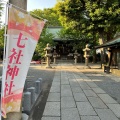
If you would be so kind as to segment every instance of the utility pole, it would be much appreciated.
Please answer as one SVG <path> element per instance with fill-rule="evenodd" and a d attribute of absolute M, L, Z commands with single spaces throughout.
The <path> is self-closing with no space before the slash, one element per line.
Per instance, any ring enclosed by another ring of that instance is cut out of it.
<path fill-rule="evenodd" d="M 10 3 L 19 7 L 25 10 L 27 10 L 27 0 L 9 0 L 9 4 Z"/>

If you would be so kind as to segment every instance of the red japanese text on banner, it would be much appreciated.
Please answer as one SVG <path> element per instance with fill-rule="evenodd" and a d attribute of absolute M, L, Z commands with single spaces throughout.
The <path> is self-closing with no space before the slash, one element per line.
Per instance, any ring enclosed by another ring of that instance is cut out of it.
<path fill-rule="evenodd" d="M 19 112 L 20 110 L 22 95 L 25 81 L 26 77 L 29 67 L 35 48 L 40 35 L 44 26 L 45 22 L 34 18 L 28 14 L 26 14 L 12 7 L 10 8 L 9 9 L 8 28 L 8 33 L 7 33 L 9 36 L 7 40 L 9 41 L 7 46 L 6 57 L 5 67 L 5 71 L 3 71 L 3 77 L 4 75 L 2 82 L 2 99 L 1 104 L 2 116 L 6 118 L 6 114 L 10 112 Z"/>

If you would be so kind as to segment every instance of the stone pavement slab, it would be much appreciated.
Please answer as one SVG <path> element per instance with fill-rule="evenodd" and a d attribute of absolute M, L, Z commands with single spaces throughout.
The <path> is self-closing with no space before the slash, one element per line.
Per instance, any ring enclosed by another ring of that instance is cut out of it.
<path fill-rule="evenodd" d="M 95 110 L 97 113 L 101 120 L 119 120 L 113 113 L 110 109 L 95 109 Z"/>
<path fill-rule="evenodd" d="M 69 84 L 69 80 L 67 78 L 63 78 L 62 80 L 61 78 L 61 84 L 65 85 L 63 84 Z"/>
<path fill-rule="evenodd" d="M 81 120 L 99 120 L 101 119 L 97 116 L 81 116 Z"/>
<path fill-rule="evenodd" d="M 61 85 L 61 96 L 73 96 L 72 93 L 70 85 Z"/>
<path fill-rule="evenodd" d="M 43 115 L 44 116 L 52 116 L 52 117 L 56 116 L 60 116 L 60 102 L 47 102 L 45 108 Z"/>
<path fill-rule="evenodd" d="M 75 93 L 83 93 L 83 90 L 79 87 L 81 86 L 77 87 L 71 86 L 72 92 Z"/>
<path fill-rule="evenodd" d="M 120 104 L 119 104 L 110 96 L 102 89 L 97 85 L 95 81 L 100 81 L 99 77 L 100 78 L 103 78 L 107 80 L 106 76 L 102 74 L 85 74 L 81 72 L 70 64 L 72 69 L 69 69 L 69 65 L 68 67 L 66 63 L 65 66 L 59 68 L 59 72 L 58 73 L 56 69 L 56 75 L 60 75 L 59 76 L 57 81 L 57 76 L 54 77 L 53 81 L 46 105 L 43 115 L 43 116 L 42 120 L 119 120 L 120 116 Z M 91 77 L 97 77 L 93 79 Z"/>
<path fill-rule="evenodd" d="M 42 120 L 60 120 L 60 117 L 42 117 Z"/>
<path fill-rule="evenodd" d="M 92 81 L 86 81 L 88 85 L 92 88 L 97 88 L 98 86 Z"/>
<path fill-rule="evenodd" d="M 117 103 L 112 97 L 107 94 L 98 94 L 98 95 L 104 102 L 104 103 L 108 104 L 107 103 L 109 104 L 110 103 Z"/>
<path fill-rule="evenodd" d="M 119 119 L 120 117 L 120 104 L 107 104 L 107 105 L 113 112 Z"/>
<path fill-rule="evenodd" d="M 54 92 L 57 93 L 55 92 L 60 93 L 60 86 L 52 86 L 50 90 L 50 92 Z"/>
<path fill-rule="evenodd" d="M 61 97 L 61 108 L 69 108 L 76 107 L 76 105 L 74 99 L 75 98 L 68 96 L 70 97 Z"/>
<path fill-rule="evenodd" d="M 88 101 L 87 98 L 84 93 L 73 93 L 75 101 L 80 101 L 80 102 L 84 101 Z"/>
<path fill-rule="evenodd" d="M 80 87 L 84 90 L 89 89 L 87 90 L 91 89 L 85 81 L 79 81 L 79 83 Z"/>
<path fill-rule="evenodd" d="M 53 81 L 52 84 L 53 88 L 55 86 L 60 86 L 60 81 L 55 82 L 57 81 Z"/>
<path fill-rule="evenodd" d="M 61 81 L 60 76 L 55 76 L 53 79 L 53 83 L 55 81 L 56 82 L 60 82 Z"/>
<path fill-rule="evenodd" d="M 47 101 L 56 101 L 60 102 L 60 93 L 49 93 L 49 95 Z"/>
<path fill-rule="evenodd" d="M 91 88 L 93 89 L 95 93 L 107 93 L 105 91 L 100 88 Z"/>
<path fill-rule="evenodd" d="M 89 102 L 77 102 L 77 107 L 80 115 L 97 115 L 93 108 Z"/>
<path fill-rule="evenodd" d="M 80 120 L 80 118 L 77 108 L 73 108 L 69 109 L 62 109 L 62 111 L 61 116 L 62 120 Z"/>
<path fill-rule="evenodd" d="M 79 85 L 77 81 L 70 81 L 70 86 L 73 87 L 79 87 Z"/>
<path fill-rule="evenodd" d="M 94 108 L 104 109 L 108 108 L 107 107 L 100 98 L 96 97 L 88 97 L 88 98 L 90 102 Z"/>
<path fill-rule="evenodd" d="M 95 92 L 91 90 L 83 90 L 86 96 L 89 97 L 98 97 L 96 93 L 95 95 Z"/>

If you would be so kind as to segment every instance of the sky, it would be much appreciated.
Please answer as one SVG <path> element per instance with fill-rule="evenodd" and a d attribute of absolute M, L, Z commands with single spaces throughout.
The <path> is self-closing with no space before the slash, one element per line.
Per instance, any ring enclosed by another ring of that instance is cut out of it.
<path fill-rule="evenodd" d="M 57 0 L 29 0 L 26 2 L 28 2 L 27 6 L 27 10 L 30 11 L 36 9 L 40 9 L 49 8 L 53 7 L 56 3 Z"/>
<path fill-rule="evenodd" d="M 50 8 L 54 6 L 57 2 L 57 0 L 27 0 L 27 11 L 31 11 L 35 9 L 39 9 Z M 2 15 L 1 19 L 4 24 L 5 20 L 5 16 L 3 13 L 3 17 Z M 9 0 L 4 0 L 6 2 Z M 4 12 L 5 12 L 5 11 L 4 10 Z"/>

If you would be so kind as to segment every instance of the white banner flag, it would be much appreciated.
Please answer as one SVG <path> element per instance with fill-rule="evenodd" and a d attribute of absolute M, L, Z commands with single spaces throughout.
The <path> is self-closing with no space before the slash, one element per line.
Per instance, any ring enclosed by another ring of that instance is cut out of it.
<path fill-rule="evenodd" d="M 41 32 L 44 26 L 45 22 L 43 21 L 38 20 L 34 18 L 28 14 L 25 14 L 16 9 L 12 7 L 10 8 L 9 9 L 8 28 L 8 36 L 9 36 L 7 40 L 8 41 L 6 54 L 5 69 L 3 72 L 2 87 L 2 99 L 1 104 L 2 116 L 6 118 L 6 114 L 10 112 L 19 112 L 20 110 L 22 95 L 25 81 L 26 77 L 29 67 L 35 48 L 39 38 Z"/>

